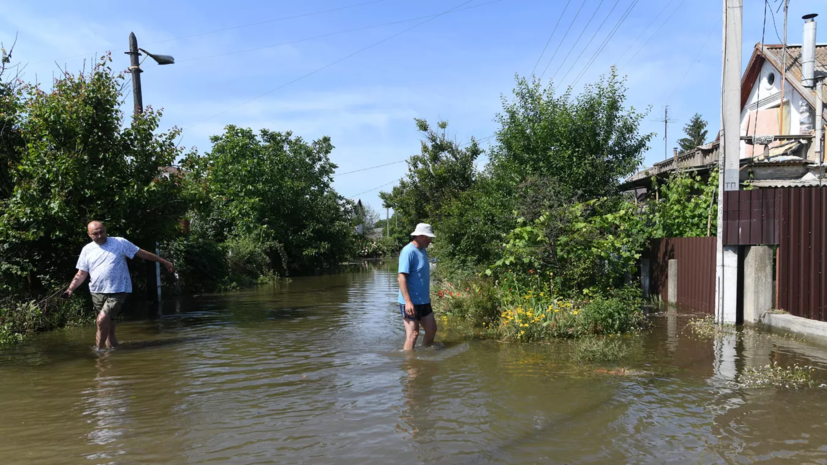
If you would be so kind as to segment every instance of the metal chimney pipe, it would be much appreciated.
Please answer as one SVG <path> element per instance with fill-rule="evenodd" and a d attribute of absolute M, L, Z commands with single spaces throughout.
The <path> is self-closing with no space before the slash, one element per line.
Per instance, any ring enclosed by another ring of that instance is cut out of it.
<path fill-rule="evenodd" d="M 814 71 L 816 46 L 816 23 L 814 19 L 818 14 L 809 14 L 802 17 L 805 21 L 803 31 L 802 60 L 802 84 L 804 87 L 811 88 L 815 87 Z"/>

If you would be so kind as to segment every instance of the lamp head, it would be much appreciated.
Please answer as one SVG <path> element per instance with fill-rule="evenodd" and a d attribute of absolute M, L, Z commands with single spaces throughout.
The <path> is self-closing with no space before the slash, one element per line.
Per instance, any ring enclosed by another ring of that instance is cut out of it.
<path fill-rule="evenodd" d="M 138 49 L 140 50 L 157 62 L 158 65 L 163 65 L 174 64 L 174 57 L 167 55 L 161 55 L 153 54 L 143 49 Z"/>

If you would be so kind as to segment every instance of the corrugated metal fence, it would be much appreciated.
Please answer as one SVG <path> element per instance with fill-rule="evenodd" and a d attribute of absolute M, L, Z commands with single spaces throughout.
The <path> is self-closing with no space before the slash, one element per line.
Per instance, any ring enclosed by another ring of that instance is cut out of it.
<path fill-rule="evenodd" d="M 777 208 L 779 224 L 779 245 L 777 261 L 778 298 L 777 307 L 783 309 L 796 316 L 824 321 L 827 316 L 827 264 L 824 259 L 827 247 L 827 188 L 793 188 L 777 189 Z"/>
<path fill-rule="evenodd" d="M 692 310 L 713 314 L 715 306 L 715 270 L 717 237 L 701 237 L 699 238 L 669 238 L 653 240 L 643 255 L 650 263 L 650 295 L 660 295 L 664 302 L 668 301 L 668 260 L 677 259 L 678 270 L 677 304 Z"/>

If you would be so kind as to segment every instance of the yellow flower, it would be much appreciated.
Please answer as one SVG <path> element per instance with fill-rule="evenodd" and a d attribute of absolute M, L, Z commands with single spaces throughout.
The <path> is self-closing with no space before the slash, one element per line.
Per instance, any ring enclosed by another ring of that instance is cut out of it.
<path fill-rule="evenodd" d="M 544 293 L 541 292 L 539 295 L 542 297 L 544 296 Z"/>
<path fill-rule="evenodd" d="M 575 309 L 573 312 L 574 315 L 577 315 L 578 313 L 577 309 L 576 311 Z"/>
<path fill-rule="evenodd" d="M 558 313 L 559 311 L 559 309 L 554 309 L 554 313 Z"/>

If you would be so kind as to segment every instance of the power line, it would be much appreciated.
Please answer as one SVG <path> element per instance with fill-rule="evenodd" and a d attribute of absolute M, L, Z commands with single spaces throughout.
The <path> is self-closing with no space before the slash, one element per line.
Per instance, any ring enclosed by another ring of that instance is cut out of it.
<path fill-rule="evenodd" d="M 245 24 L 219 29 L 198 33 L 192 35 L 184 36 L 152 42 L 143 45 L 148 46 L 156 44 L 164 43 L 221 32 L 269 23 L 318 15 L 372 4 L 384 2 L 389 0 L 372 0 L 370 1 L 323 10 L 319 10 L 311 12 L 295 15 L 277 18 Z M 50 60 L 46 60 L 34 62 L 34 64 L 53 61 L 89 56 L 88 52 L 87 54 L 78 55 Z"/>
<path fill-rule="evenodd" d="M 644 43 L 635 53 L 623 66 L 621 67 L 625 69 L 626 65 L 632 62 L 639 52 L 645 48 L 648 43 L 671 18 L 680 8 L 685 2 L 685 0 L 681 0 L 677 7 L 672 12 L 660 25 L 655 31 Z"/>
<path fill-rule="evenodd" d="M 585 25 L 576 39 L 574 44 L 570 47 L 568 52 L 558 67 L 551 79 L 552 82 L 563 65 L 572 52 L 590 24 L 596 15 L 605 0 L 600 0 L 600 1 L 594 12 Z"/>
<path fill-rule="evenodd" d="M 332 36 L 382 27 L 437 17 L 440 14 L 431 14 L 412 18 L 394 21 L 351 29 L 327 33 L 309 37 L 279 43 L 265 46 L 216 54 L 212 55 L 189 58 L 178 60 L 177 63 L 181 63 L 244 53 L 264 50 L 280 46 L 293 44 Z M 489 2 L 450 11 L 453 13 L 481 7 L 504 1 L 505 0 L 494 0 Z"/>
<path fill-rule="evenodd" d="M 574 17 L 568 27 L 563 37 L 558 44 L 557 48 L 556 48 L 554 53 L 546 66 L 543 71 L 540 77 L 542 78 L 547 70 L 549 66 L 554 59 L 562 44 L 565 40 L 580 13 L 585 5 L 586 1 L 583 1 L 580 6 Z"/>
<path fill-rule="evenodd" d="M 378 168 L 397 164 L 409 161 L 405 159 L 385 164 L 373 166 L 361 169 L 351 171 L 343 173 L 338 173 L 334 176 L 341 176 L 354 173 L 371 170 Z"/>
<path fill-rule="evenodd" d="M 630 46 L 625 49 L 622 55 L 618 59 L 615 63 L 619 63 L 634 46 L 653 25 L 656 24 L 658 19 L 675 0 L 670 0 L 663 8 L 654 19 L 650 22 L 648 26 L 641 31 L 641 32 L 630 45 Z"/>
<path fill-rule="evenodd" d="M 775 32 L 779 42 L 783 44 L 784 42 L 781 38 L 778 29 L 776 21 L 775 14 L 772 10 L 771 6 L 769 9 L 772 19 Z M 767 6 L 768 1 L 766 0 L 765 1 L 765 5 Z M 780 5 L 783 6 L 783 0 Z"/>
<path fill-rule="evenodd" d="M 568 0 L 563 10 L 558 18 L 557 22 L 542 51 L 539 57 L 532 70 L 531 74 L 534 75 L 535 71 L 541 60 L 546 50 L 562 19 L 571 1 L 572 0 Z"/>
<path fill-rule="evenodd" d="M 355 198 L 366 193 L 379 189 L 386 186 L 397 182 L 402 180 L 404 178 L 400 178 L 376 187 L 359 193 L 351 196 L 347 198 Z"/>
<path fill-rule="evenodd" d="M 242 103 L 213 115 L 190 126 L 184 129 L 189 129 L 210 120 L 227 112 L 245 105 L 301 80 L 368 50 L 403 34 L 422 25 L 472 2 L 473 0 L 467 0 L 459 5 L 436 15 L 433 17 L 425 20 L 394 34 L 334 61 L 294 79 L 272 89 Z"/>
<path fill-rule="evenodd" d="M 631 12 L 637 4 L 639 0 L 634 0 L 629 6 L 599 47 L 578 75 L 571 85 L 571 87 L 574 87 L 584 75 L 602 52 L 630 14 Z"/>
<path fill-rule="evenodd" d="M 675 93 L 680 87 L 687 76 L 693 67 L 695 63 L 699 61 L 702 54 L 707 44 L 711 38 L 718 26 L 717 21 L 713 26 L 708 35 L 706 40 L 700 49 L 695 59 L 690 64 L 687 70 L 676 86 L 670 94 L 666 101 L 668 105 L 671 101 L 671 100 Z"/>
<path fill-rule="evenodd" d="M 607 15 L 598 27 L 584 48 L 563 76 L 560 81 L 561 83 L 565 81 L 565 79 L 586 51 L 590 45 L 611 15 L 615 8 L 619 4 L 620 0 L 616 0 L 616 1 Z"/>

